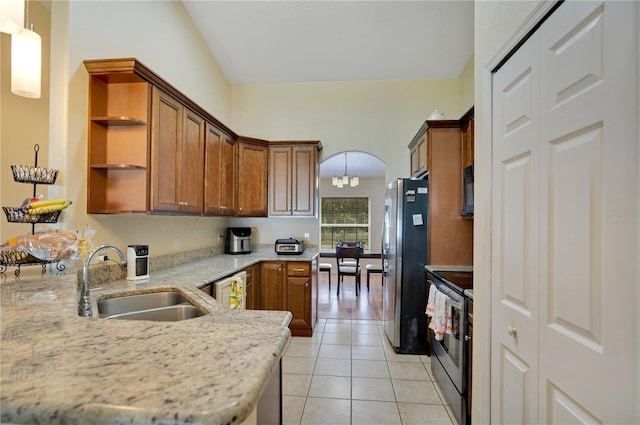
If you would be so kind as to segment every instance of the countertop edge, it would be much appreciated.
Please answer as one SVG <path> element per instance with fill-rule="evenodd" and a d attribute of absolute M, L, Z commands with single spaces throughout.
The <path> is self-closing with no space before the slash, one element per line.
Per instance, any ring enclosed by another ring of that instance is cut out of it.
<path fill-rule="evenodd" d="M 130 407 L 105 404 L 80 403 L 83 408 L 65 411 L 64 406 L 56 406 L 55 397 L 34 404 L 29 402 L 29 397 L 19 395 L 24 383 L 17 382 L 13 373 L 17 364 L 26 361 L 16 354 L 24 347 L 25 342 L 42 357 L 26 360 L 31 369 L 48 357 L 60 355 L 68 357 L 64 350 L 83 346 L 77 341 L 59 345 L 49 343 L 48 338 L 59 337 L 83 337 L 83 332 L 94 332 L 99 328 L 115 336 L 111 329 L 131 328 L 133 337 L 142 329 L 140 322 L 126 326 L 120 320 L 107 324 L 102 319 L 77 317 L 75 308 L 77 272 L 71 268 L 59 275 L 30 278 L 24 271 L 20 281 L 3 281 L 1 285 L 2 337 L 2 381 L 3 393 L 0 420 L 4 423 L 30 423 L 37 417 L 39 423 L 57 423 L 65 417 L 70 420 L 74 417 L 84 423 L 111 423 L 124 414 L 136 423 L 153 423 L 154 408 L 146 407 L 134 414 Z M 271 374 L 283 356 L 292 337 L 288 327 L 293 315 L 286 311 L 243 310 L 239 311 L 226 310 L 212 298 L 199 291 L 198 287 L 227 276 L 254 264 L 265 261 L 310 261 L 318 257 L 318 251 L 306 249 L 304 255 L 278 255 L 274 253 L 258 252 L 242 256 L 224 254 L 153 272 L 151 278 L 145 281 L 115 281 L 91 291 L 92 306 L 97 312 L 97 300 L 106 295 L 114 296 L 121 293 L 157 291 L 166 288 L 179 288 L 197 306 L 210 312 L 199 323 L 210 322 L 238 332 L 250 332 L 250 328 L 271 329 L 265 337 L 272 348 L 270 358 L 259 361 L 251 375 L 254 383 L 245 385 L 246 391 L 233 403 L 219 409 L 173 412 L 195 424 L 239 423 L 246 419 L 256 406 Z M 172 331 L 170 325 L 162 325 L 162 329 L 172 335 L 183 327 L 186 335 L 195 330 L 183 323 Z M 243 325 L 243 318 L 253 317 L 259 326 Z M 11 337 L 5 344 L 5 336 L 13 332 L 17 335 L 34 335 L 23 340 L 21 336 Z M 51 384 L 46 377 L 33 385 L 44 387 Z M 105 349 L 94 342 L 88 351 Z M 99 359 L 90 362 L 95 366 Z M 150 337 L 159 339 L 158 334 Z M 265 344 L 264 340 L 254 343 Z M 177 341 L 181 335 L 175 334 Z"/>

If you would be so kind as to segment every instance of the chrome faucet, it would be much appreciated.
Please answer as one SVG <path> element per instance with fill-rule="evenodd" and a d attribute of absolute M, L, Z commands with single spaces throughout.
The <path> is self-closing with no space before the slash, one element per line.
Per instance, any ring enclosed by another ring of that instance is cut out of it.
<path fill-rule="evenodd" d="M 119 254 L 122 266 L 126 263 L 125 257 L 122 251 L 114 245 L 100 245 L 88 254 L 83 264 L 82 285 L 80 291 L 78 310 L 79 315 L 83 317 L 93 317 L 92 307 L 91 306 L 88 277 L 89 266 L 94 255 L 104 249 L 111 248 Z"/>

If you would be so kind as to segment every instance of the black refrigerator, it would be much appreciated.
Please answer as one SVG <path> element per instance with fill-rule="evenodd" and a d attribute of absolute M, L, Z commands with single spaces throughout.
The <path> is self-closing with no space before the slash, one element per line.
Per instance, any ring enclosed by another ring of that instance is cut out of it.
<path fill-rule="evenodd" d="M 428 180 L 417 180 L 404 178 L 389 182 L 386 187 L 382 237 L 383 284 L 383 323 L 385 332 L 396 352 L 408 354 L 428 354 L 426 319 L 425 312 L 428 294 L 424 267 L 427 263 L 428 255 L 428 209 L 429 205 Z"/>

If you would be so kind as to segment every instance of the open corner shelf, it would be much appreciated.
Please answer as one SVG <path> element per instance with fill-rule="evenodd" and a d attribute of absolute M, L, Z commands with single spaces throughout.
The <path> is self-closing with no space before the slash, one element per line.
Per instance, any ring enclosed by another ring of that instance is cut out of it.
<path fill-rule="evenodd" d="M 148 124 L 146 121 L 135 118 L 124 116 L 102 116 L 92 118 L 92 121 L 98 124 L 106 126 L 115 127 L 136 126 L 140 126 Z"/>

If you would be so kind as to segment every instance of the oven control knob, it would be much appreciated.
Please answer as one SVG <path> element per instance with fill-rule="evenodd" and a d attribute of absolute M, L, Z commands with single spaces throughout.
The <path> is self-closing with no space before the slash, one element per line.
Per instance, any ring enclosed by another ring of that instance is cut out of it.
<path fill-rule="evenodd" d="M 517 328 L 516 328 L 512 326 L 508 326 L 507 331 L 508 335 L 509 335 L 515 338 L 517 335 Z"/>

